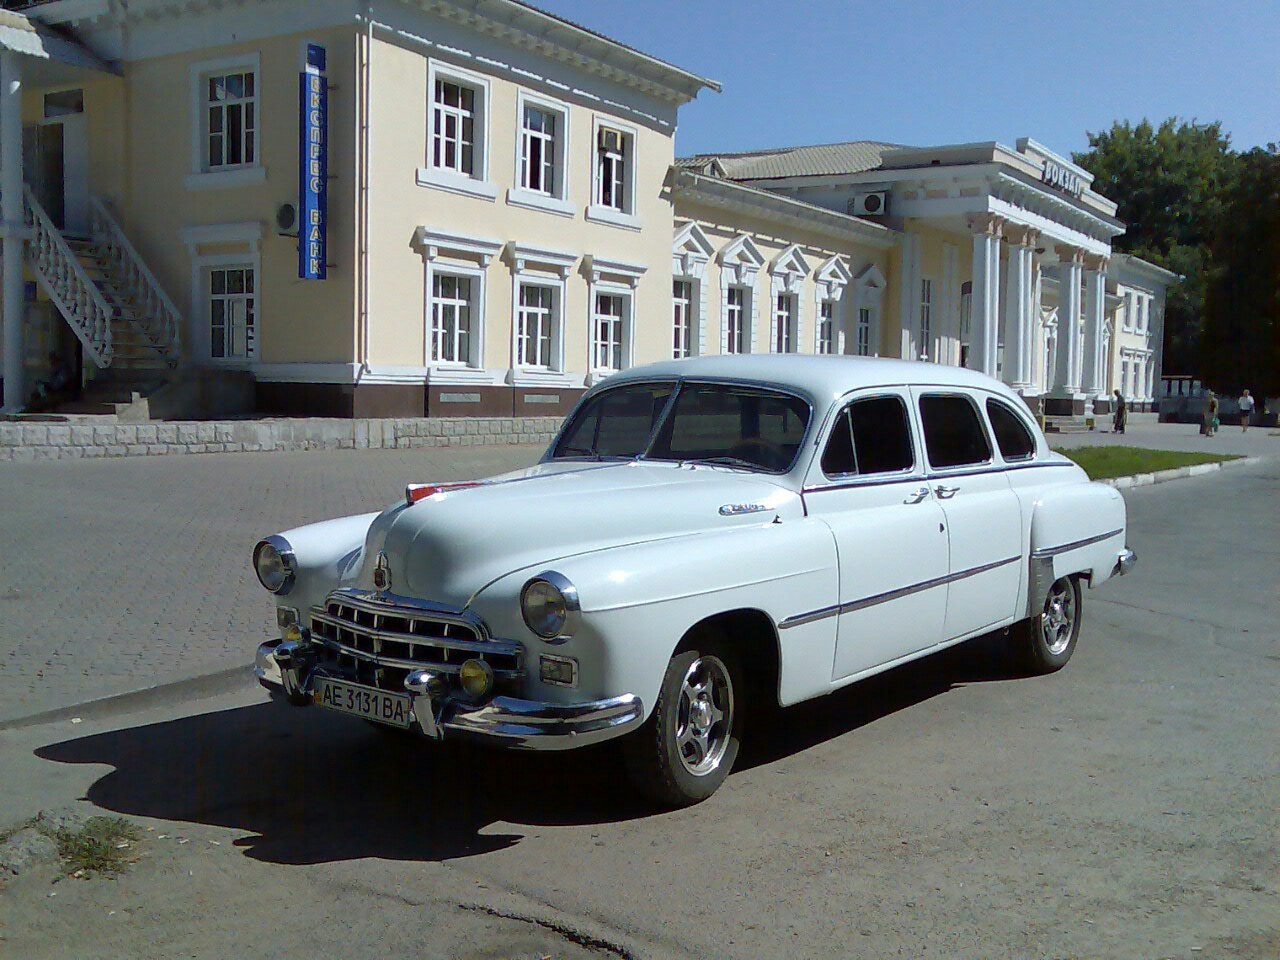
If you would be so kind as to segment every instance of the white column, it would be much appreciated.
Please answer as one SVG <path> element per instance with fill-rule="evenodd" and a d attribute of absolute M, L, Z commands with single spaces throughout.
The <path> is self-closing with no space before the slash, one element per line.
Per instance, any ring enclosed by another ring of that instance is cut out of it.
<path fill-rule="evenodd" d="M 1090 257 L 1085 266 L 1085 333 L 1081 388 L 1090 399 L 1097 397 L 1103 390 L 1102 371 L 1103 367 L 1102 340 L 1105 306 L 1106 260 L 1101 257 Z"/>
<path fill-rule="evenodd" d="M 1058 322 L 1057 326 L 1055 376 L 1052 392 L 1059 396 L 1075 396 L 1079 391 L 1079 350 L 1082 253 L 1077 248 L 1060 247 Z"/>
<path fill-rule="evenodd" d="M 1033 318 L 1039 311 L 1033 311 L 1033 270 L 1034 248 L 1038 234 L 1029 228 L 1006 225 L 1005 232 L 1010 237 L 1010 248 L 1004 307 L 1004 356 L 1003 379 L 1016 389 L 1025 391 L 1031 387 L 1030 372 L 1034 341 Z"/>
<path fill-rule="evenodd" d="M 0 224 L 3 234 L 2 313 L 4 329 L 4 385 L 3 408 L 12 412 L 21 410 L 27 398 L 23 366 L 25 350 L 24 340 L 23 267 L 25 225 L 23 213 L 23 172 L 21 110 L 21 82 L 18 54 L 4 50 L 0 55 Z"/>
<path fill-rule="evenodd" d="M 987 214 L 971 217 L 969 222 L 973 235 L 971 346 L 975 369 L 995 377 L 998 340 L 1000 271 L 999 260 L 1003 218 Z"/>

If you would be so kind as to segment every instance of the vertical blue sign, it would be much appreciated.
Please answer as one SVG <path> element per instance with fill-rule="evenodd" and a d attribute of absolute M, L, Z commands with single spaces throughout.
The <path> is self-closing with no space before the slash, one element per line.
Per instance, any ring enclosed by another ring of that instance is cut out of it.
<path fill-rule="evenodd" d="M 325 280 L 327 255 L 327 83 L 325 46 L 306 44 L 304 67 L 300 77 L 299 172 L 300 204 L 299 231 L 299 278 Z"/>

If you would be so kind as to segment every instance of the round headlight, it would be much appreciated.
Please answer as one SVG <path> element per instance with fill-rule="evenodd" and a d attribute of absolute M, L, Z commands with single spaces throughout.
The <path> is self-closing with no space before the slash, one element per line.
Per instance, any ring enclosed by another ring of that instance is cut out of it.
<path fill-rule="evenodd" d="M 258 543 L 255 548 L 253 560 L 256 574 L 263 587 L 272 593 L 281 594 L 287 593 L 292 585 L 294 577 L 293 554 L 289 544 L 280 537 L 272 537 Z"/>
<path fill-rule="evenodd" d="M 521 610 L 524 621 L 534 633 L 546 640 L 552 641 L 567 638 L 574 630 L 579 607 L 576 589 L 566 578 L 553 572 L 546 572 L 528 581 L 521 592 Z"/>
<path fill-rule="evenodd" d="M 473 699 L 479 699 L 485 696 L 492 690 L 494 683 L 494 676 L 492 668 L 485 661 L 477 659 L 469 659 L 462 664 L 459 671 L 459 681 L 465 693 Z"/>

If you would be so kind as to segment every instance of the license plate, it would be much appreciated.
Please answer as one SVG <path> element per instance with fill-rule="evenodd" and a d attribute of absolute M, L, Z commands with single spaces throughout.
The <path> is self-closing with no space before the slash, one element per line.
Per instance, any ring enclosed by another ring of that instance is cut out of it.
<path fill-rule="evenodd" d="M 397 727 L 410 728 L 412 721 L 409 698 L 406 694 L 391 693 L 374 688 L 325 678 L 316 678 L 316 684 L 312 692 L 313 701 L 316 705 Z"/>

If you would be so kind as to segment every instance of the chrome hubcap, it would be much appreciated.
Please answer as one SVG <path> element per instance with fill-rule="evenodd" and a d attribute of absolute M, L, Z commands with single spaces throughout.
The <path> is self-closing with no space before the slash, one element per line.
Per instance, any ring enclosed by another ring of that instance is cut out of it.
<path fill-rule="evenodd" d="M 1041 620 L 1041 628 L 1044 641 L 1051 655 L 1059 655 L 1065 651 L 1072 636 L 1076 615 L 1074 591 L 1069 579 L 1063 578 L 1053 584 L 1046 599 L 1044 611 Z"/>
<path fill-rule="evenodd" d="M 734 705 L 732 684 L 725 664 L 716 657 L 706 656 L 695 660 L 688 668 L 681 684 L 677 719 L 676 744 L 681 763 L 688 772 L 698 777 L 716 770 L 723 758 L 730 739 Z"/>

